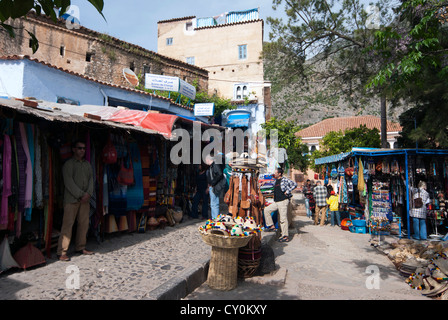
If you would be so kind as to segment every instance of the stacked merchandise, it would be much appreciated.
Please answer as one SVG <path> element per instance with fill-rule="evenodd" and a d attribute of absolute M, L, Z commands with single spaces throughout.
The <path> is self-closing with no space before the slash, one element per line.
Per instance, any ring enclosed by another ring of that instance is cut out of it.
<path fill-rule="evenodd" d="M 267 206 L 273 203 L 274 201 L 274 191 L 275 179 L 272 174 L 263 174 L 259 176 L 259 180 L 260 190 L 263 195 L 265 199 L 265 206 Z"/>
<path fill-rule="evenodd" d="M 390 198 L 389 182 L 382 182 L 375 179 L 372 183 L 372 199 L 371 203 L 372 209 L 370 220 L 371 233 L 376 234 L 389 234 L 390 230 L 390 223 L 389 219 L 392 215 L 392 208 Z"/>

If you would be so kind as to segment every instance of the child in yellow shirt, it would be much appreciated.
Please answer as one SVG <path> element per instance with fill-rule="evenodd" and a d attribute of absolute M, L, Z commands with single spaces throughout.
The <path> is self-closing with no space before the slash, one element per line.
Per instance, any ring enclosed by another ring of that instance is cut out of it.
<path fill-rule="evenodd" d="M 326 201 L 330 208 L 331 218 L 331 226 L 335 226 L 335 216 L 336 218 L 338 227 L 339 225 L 340 227 L 341 223 L 339 208 L 339 204 L 338 197 L 333 190 L 331 193 L 330 197 L 326 199 Z"/>

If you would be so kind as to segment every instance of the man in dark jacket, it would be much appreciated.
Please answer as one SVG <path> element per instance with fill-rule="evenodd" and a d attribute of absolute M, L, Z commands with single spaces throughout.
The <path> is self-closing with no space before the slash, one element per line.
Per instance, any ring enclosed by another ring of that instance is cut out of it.
<path fill-rule="evenodd" d="M 207 171 L 207 179 L 209 186 L 209 190 L 211 213 L 211 218 L 214 219 L 219 215 L 219 205 L 220 207 L 219 201 L 220 197 L 224 190 L 226 180 L 224 175 L 222 166 L 214 161 L 213 157 L 207 155 L 206 160 L 206 164 L 209 165 L 209 169 Z"/>

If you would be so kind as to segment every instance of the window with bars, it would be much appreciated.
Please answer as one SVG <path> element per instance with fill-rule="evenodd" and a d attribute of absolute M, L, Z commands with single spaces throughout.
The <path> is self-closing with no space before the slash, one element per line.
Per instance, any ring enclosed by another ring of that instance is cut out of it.
<path fill-rule="evenodd" d="M 239 45 L 238 48 L 238 59 L 241 60 L 246 59 L 247 57 L 247 45 Z"/>

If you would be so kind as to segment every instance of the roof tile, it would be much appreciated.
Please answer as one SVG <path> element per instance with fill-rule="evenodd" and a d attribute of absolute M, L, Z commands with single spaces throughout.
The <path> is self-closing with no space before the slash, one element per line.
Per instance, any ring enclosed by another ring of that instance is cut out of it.
<path fill-rule="evenodd" d="M 323 137 L 328 133 L 332 131 L 343 131 L 347 129 L 356 128 L 360 127 L 361 125 L 365 125 L 369 129 L 377 128 L 379 131 L 381 128 L 381 118 L 379 117 L 369 115 L 367 116 L 350 117 L 340 118 L 332 118 L 326 119 L 300 131 L 296 133 L 296 136 L 304 138 L 313 137 Z M 402 131 L 402 126 L 398 123 L 391 121 L 387 121 L 387 132 L 398 132 Z"/>

